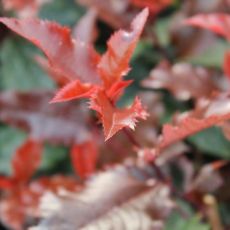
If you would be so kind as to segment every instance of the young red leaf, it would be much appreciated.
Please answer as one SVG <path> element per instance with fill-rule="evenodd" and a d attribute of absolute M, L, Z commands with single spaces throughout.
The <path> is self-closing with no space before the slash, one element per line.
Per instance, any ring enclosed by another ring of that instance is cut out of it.
<path fill-rule="evenodd" d="M 191 25 L 197 27 L 207 29 L 225 37 L 226 39 L 230 40 L 230 16 L 227 14 L 219 13 L 213 14 L 203 14 L 197 15 L 186 20 L 185 19 L 185 24 Z"/>
<path fill-rule="evenodd" d="M 230 79 L 230 52 L 226 52 L 224 60 L 224 72 L 226 76 Z"/>
<path fill-rule="evenodd" d="M 131 25 L 131 31 L 129 32 L 124 30 L 120 30 L 113 35 L 108 42 L 108 47 L 106 53 L 102 57 L 98 65 L 100 76 L 104 83 L 105 88 L 108 89 L 116 82 L 120 81 L 122 76 L 126 75 L 129 70 L 129 62 L 141 34 L 146 21 L 148 16 L 148 11 L 149 10 L 145 9 L 134 19 Z"/>
<path fill-rule="evenodd" d="M 51 103 L 62 102 L 71 100 L 75 99 L 84 98 L 90 98 L 95 92 L 98 88 L 96 85 L 93 85 L 89 83 L 82 83 L 78 80 L 74 81 L 72 81 L 64 86 L 63 88 L 59 90 L 55 96 L 51 101 Z"/>
<path fill-rule="evenodd" d="M 31 177 L 38 168 L 40 164 L 41 160 L 42 154 L 43 145 L 39 141 L 31 139 L 27 139 L 23 145 L 18 148 L 14 156 L 12 161 L 13 173 L 13 178 L 15 182 L 20 183 L 26 183 Z"/>
<path fill-rule="evenodd" d="M 91 104 L 91 108 L 97 111 L 101 116 L 102 123 L 104 128 L 105 140 L 107 140 L 113 136 L 114 134 L 120 130 L 125 127 L 128 127 L 134 130 L 137 119 L 146 119 L 148 115 L 142 106 L 140 101 L 137 97 L 133 104 L 128 108 L 121 109 L 115 108 L 106 96 L 104 92 L 100 90 L 100 93 L 99 91 L 93 100 L 92 98 Z"/>
<path fill-rule="evenodd" d="M 41 49 L 47 56 L 51 66 L 58 71 L 71 80 L 80 80 L 83 82 L 100 83 L 96 68 L 99 60 L 99 56 L 93 48 L 82 42 L 71 38 L 70 30 L 57 24 L 53 22 L 44 21 L 35 19 L 20 19 L 0 18 L 0 22 L 4 23 L 8 27 L 12 30 L 30 41 L 35 45 Z"/>
<path fill-rule="evenodd" d="M 110 89 L 106 91 L 106 93 L 109 99 L 114 102 L 118 102 L 117 101 L 123 93 L 123 92 L 125 89 L 126 88 L 134 81 L 132 80 L 126 80 L 128 81 L 121 80 L 123 81 L 119 81 L 112 85 Z"/>
<path fill-rule="evenodd" d="M 172 4 L 172 0 L 131 0 L 131 3 L 136 6 L 139 7 L 148 7 L 150 11 L 154 14 L 156 14 L 160 12 L 162 10 L 167 7 L 171 4 Z"/>
<path fill-rule="evenodd" d="M 78 22 L 73 31 L 73 35 L 76 40 L 80 40 L 85 43 L 87 44 L 91 44 L 96 40 L 98 33 L 97 28 L 96 30 L 96 25 L 97 13 L 95 9 L 90 9 Z"/>
<path fill-rule="evenodd" d="M 76 172 L 81 178 L 85 178 L 94 172 L 96 168 L 96 166 L 98 155 L 98 150 L 95 143 L 93 141 L 89 141 L 79 145 L 74 145 L 71 151 L 71 155 L 72 163 L 73 167 Z"/>

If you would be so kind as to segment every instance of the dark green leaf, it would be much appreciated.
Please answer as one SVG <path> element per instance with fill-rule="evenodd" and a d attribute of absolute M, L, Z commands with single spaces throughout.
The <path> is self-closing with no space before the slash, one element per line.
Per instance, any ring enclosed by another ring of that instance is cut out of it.
<path fill-rule="evenodd" d="M 217 157 L 228 159 L 230 159 L 230 142 L 228 141 L 227 141 L 222 132 L 219 128 L 215 127 L 212 127 L 212 128 L 205 130 L 187 139 L 191 142 L 191 143 L 195 145 L 199 150 L 211 155 Z"/>
<path fill-rule="evenodd" d="M 49 89 L 54 87 L 53 83 L 50 79 L 41 69 L 35 62 L 34 59 L 35 52 L 35 48 L 31 46 L 27 43 L 22 40 L 18 39 L 6 39 L 2 45 L 0 49 L 0 60 L 1 64 L 0 73 L 0 78 L 1 88 L 6 89 L 10 89 L 27 90 L 37 88 L 45 88 Z"/>

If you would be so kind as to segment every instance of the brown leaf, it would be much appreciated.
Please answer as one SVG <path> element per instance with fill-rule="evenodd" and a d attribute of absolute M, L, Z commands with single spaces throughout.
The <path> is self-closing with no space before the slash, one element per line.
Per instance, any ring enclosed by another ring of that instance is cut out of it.
<path fill-rule="evenodd" d="M 81 186 L 77 184 L 76 179 L 66 176 L 56 175 L 52 177 L 44 177 L 32 182 L 26 187 L 18 187 L 13 190 L 5 195 L 3 200 L 1 198 L 0 207 L 0 218 L 2 223 L 6 226 L 10 227 L 10 229 L 21 230 L 26 228 L 22 227 L 28 224 L 26 222 L 34 221 L 39 215 L 39 210 L 38 210 L 40 199 L 44 193 L 48 191 L 56 194 L 60 194 L 63 190 L 71 192 L 81 190 Z"/>
<path fill-rule="evenodd" d="M 129 25 L 132 19 L 136 14 L 139 11 L 135 10 L 130 10 L 129 7 L 129 0 L 105 0 L 107 1 L 101 0 L 77 0 L 78 3 L 86 7 L 90 8 L 94 8 L 98 11 L 98 15 L 100 19 L 104 21 L 113 27 L 118 28 L 124 27 Z"/>
<path fill-rule="evenodd" d="M 87 184 L 85 189 L 80 193 L 65 197 L 59 197 L 49 193 L 44 196 L 42 202 L 41 206 L 46 217 L 39 226 L 32 229 L 39 229 L 60 230 L 65 228 L 69 230 L 76 229 L 123 229 L 132 230 L 136 229 L 149 230 L 163 229 L 163 224 L 161 221 L 169 215 L 174 205 L 170 197 L 169 188 L 165 185 L 159 183 L 153 179 L 149 185 L 146 180 L 148 173 L 145 168 L 139 169 L 134 165 L 130 164 L 125 166 L 118 166 L 106 172 L 100 174 Z M 50 209 L 56 205 L 56 210 Z"/>
<path fill-rule="evenodd" d="M 218 163 L 216 162 L 208 164 L 207 164 L 201 168 L 201 169 L 198 174 L 194 179 L 190 185 L 188 190 L 195 190 L 204 193 L 210 193 L 216 191 L 223 183 L 223 179 L 220 174 L 218 170 L 214 166 L 215 163 Z"/>
<path fill-rule="evenodd" d="M 70 145 L 74 143 L 81 143 L 91 138 L 91 135 L 87 126 L 87 121 L 89 117 L 87 110 L 79 103 L 49 104 L 50 99 L 54 93 L 46 91 L 21 93 L 11 91 L 0 93 L 0 120 L 14 126 L 28 131 L 33 138 L 43 141 L 43 140 L 52 143 L 59 143 L 67 145 Z"/>
<path fill-rule="evenodd" d="M 142 84 L 146 87 L 156 89 L 166 89 L 170 91 L 177 99 L 182 100 L 188 100 L 192 98 L 208 97 L 213 91 L 217 91 L 218 89 L 212 77 L 212 73 L 204 68 L 200 67 L 193 67 L 191 64 L 181 63 L 170 66 L 170 64 L 166 62 L 162 62 L 159 66 L 152 70 L 150 77 L 144 80 Z"/>

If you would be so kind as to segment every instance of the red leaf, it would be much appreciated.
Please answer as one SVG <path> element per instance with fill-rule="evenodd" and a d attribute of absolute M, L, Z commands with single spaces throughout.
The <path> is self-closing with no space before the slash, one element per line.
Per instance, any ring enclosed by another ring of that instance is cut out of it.
<path fill-rule="evenodd" d="M 228 95 L 220 95 L 209 101 L 207 99 L 203 101 L 202 98 L 200 105 L 204 104 L 206 106 L 199 108 L 199 107 L 195 110 L 189 113 L 185 114 L 185 116 L 183 119 L 183 114 L 178 120 L 175 125 L 167 124 L 163 126 L 162 136 L 159 141 L 159 148 L 161 149 L 165 148 L 198 132 L 213 126 L 230 119 L 230 111 L 229 106 L 230 104 Z"/>
<path fill-rule="evenodd" d="M 73 35 L 77 40 L 81 40 L 83 42 L 87 44 L 91 44 L 96 40 L 98 33 L 97 28 L 96 30 L 96 25 L 97 13 L 95 9 L 90 9 L 78 22 L 73 31 Z"/>
<path fill-rule="evenodd" d="M 226 52 L 224 60 L 224 72 L 226 76 L 230 79 L 230 52 Z"/>
<path fill-rule="evenodd" d="M 160 143 L 160 148 L 164 148 L 170 145 L 186 138 L 187 137 L 192 135 L 200 131 L 208 128 L 219 123 L 230 119 L 230 113 L 223 115 L 213 115 L 209 117 L 202 119 L 191 118 L 189 117 L 182 120 L 179 124 L 175 126 L 168 124 L 164 125 L 163 127 L 161 145 Z"/>
<path fill-rule="evenodd" d="M 38 47 L 45 53 L 49 60 L 51 66 L 58 71 L 71 80 L 75 80 L 77 79 L 83 82 L 99 83 L 100 80 L 97 74 L 96 67 L 99 60 L 99 56 L 93 48 L 89 46 L 82 42 L 74 40 L 71 37 L 69 29 L 61 26 L 53 22 L 44 21 L 35 19 L 21 19 L 21 20 L 6 18 L 0 18 L 0 22 L 4 23 L 8 27 L 12 30 L 30 41 Z"/>
<path fill-rule="evenodd" d="M 123 81 L 119 81 L 112 85 L 110 89 L 106 91 L 106 93 L 109 99 L 113 101 L 113 102 L 117 102 L 117 101 L 123 93 L 123 92 L 125 89 L 126 88 L 133 82 L 133 80 L 129 80 L 125 81 L 121 80 Z"/>
<path fill-rule="evenodd" d="M 71 100 L 75 99 L 84 98 L 88 98 L 92 96 L 98 88 L 96 85 L 94 85 L 87 83 L 82 83 L 78 80 L 74 81 L 72 81 L 64 86 L 63 88 L 58 91 L 56 95 L 51 101 L 51 103 L 62 102 Z"/>
<path fill-rule="evenodd" d="M 148 115 L 142 106 L 140 101 L 137 97 L 133 104 L 128 108 L 121 109 L 115 108 L 106 96 L 104 92 L 100 90 L 95 97 L 91 102 L 90 107 L 98 112 L 101 116 L 102 123 L 104 128 L 105 140 L 107 140 L 113 136 L 114 134 L 120 130 L 125 127 L 130 127 L 128 128 L 134 129 L 138 118 L 141 119 L 146 119 Z"/>
<path fill-rule="evenodd" d="M 114 103 L 121 95 L 124 89 L 128 86 L 130 82 L 122 81 L 122 77 L 129 71 L 129 62 L 139 39 L 148 16 L 148 9 L 144 9 L 132 22 L 130 32 L 124 30 L 120 30 L 111 37 L 108 43 L 108 49 L 104 55 L 100 58 L 92 48 L 82 42 L 71 40 L 69 29 L 51 22 L 35 20 L 21 20 L 4 18 L 0 18 L 0 22 L 2 22 L 11 29 L 29 40 L 43 50 L 50 62 L 50 71 L 62 77 L 67 77 L 73 81 L 67 84 L 64 88 L 60 90 L 52 101 L 55 102 L 65 101 L 85 97 L 93 97 L 97 90 L 105 92 L 104 98 L 107 104 Z M 121 110 L 107 106 L 106 110 L 103 108 L 102 117 L 107 139 L 115 134 L 119 130 L 126 126 L 133 128 L 137 118 L 146 118 L 146 114 L 142 108 L 138 99 L 129 109 Z M 107 112 L 114 116 L 114 122 L 105 122 L 106 116 L 104 116 Z M 104 106 L 104 102 L 98 99 L 99 105 L 94 105 L 100 109 L 99 107 Z M 104 84 L 100 86 L 100 79 Z"/>
<path fill-rule="evenodd" d="M 127 74 L 129 70 L 129 62 L 138 41 L 146 21 L 148 16 L 148 11 L 149 10 L 145 9 L 134 19 L 131 25 L 131 32 L 120 30 L 113 35 L 108 42 L 108 49 L 101 59 L 98 65 L 99 72 L 102 80 L 103 80 L 105 88 L 109 89 L 115 82 L 120 81 L 122 76 Z"/>
<path fill-rule="evenodd" d="M 32 139 L 28 139 L 23 145 L 18 148 L 14 156 L 12 161 L 13 173 L 13 178 L 16 182 L 21 183 L 27 182 L 31 177 L 37 169 L 39 167 L 41 160 L 42 149 L 43 147 L 42 143 Z"/>
<path fill-rule="evenodd" d="M 71 155 L 72 163 L 74 169 L 79 176 L 80 174 L 80 177 L 84 178 L 88 176 L 94 172 L 96 168 L 96 166 L 98 155 L 98 151 L 97 147 L 93 141 L 89 141 L 79 145 L 74 145 L 71 151 Z"/>
<path fill-rule="evenodd" d="M 13 186 L 12 180 L 11 179 L 4 176 L 0 176 L 0 189 L 5 189 L 9 190 L 7 189 L 11 190 Z"/>
<path fill-rule="evenodd" d="M 60 175 L 56 175 L 51 177 L 43 177 L 38 180 L 34 181 L 27 185 L 22 187 L 18 187 L 10 192 L 5 194 L 4 198 L 0 201 L 0 218 L 2 223 L 7 226 L 11 229 L 20 230 L 25 229 L 25 225 L 28 225 L 28 219 L 31 225 L 31 220 L 35 220 L 40 212 L 39 208 L 39 204 L 42 197 L 46 192 L 52 192 L 52 194 L 59 194 L 59 192 L 64 190 L 70 192 L 75 192 L 79 190 L 82 186 L 79 186 L 74 178 Z"/>
<path fill-rule="evenodd" d="M 230 40 L 230 16 L 227 14 L 219 13 L 217 14 L 203 14 L 197 15 L 186 20 L 185 21 L 186 24 L 210 30 L 218 34 L 223 36 L 227 39 Z"/>
<path fill-rule="evenodd" d="M 172 0 L 131 0 L 132 4 L 138 7 L 148 7 L 150 11 L 154 14 L 156 14 L 160 12 L 162 10 L 167 7 L 171 4 L 172 4 Z"/>

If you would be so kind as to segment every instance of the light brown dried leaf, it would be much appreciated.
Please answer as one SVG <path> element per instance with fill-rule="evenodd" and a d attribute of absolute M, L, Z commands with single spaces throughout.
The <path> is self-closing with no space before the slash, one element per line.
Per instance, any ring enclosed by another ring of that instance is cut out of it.
<path fill-rule="evenodd" d="M 116 229 L 135 230 L 133 229 L 154 230 L 163 229 L 162 219 L 166 218 L 171 211 L 174 205 L 170 197 L 169 187 L 154 180 L 148 185 L 146 179 L 149 172 L 144 169 L 139 169 L 134 165 L 128 166 L 119 166 L 104 173 L 98 175 L 86 185 L 86 189 L 78 194 L 74 194 L 66 197 L 59 197 L 49 194 L 45 196 L 42 203 L 42 207 L 45 212 L 47 218 L 40 223 L 42 224 L 32 229 L 46 229 L 53 230 L 66 229 L 70 230 L 75 229 Z M 52 205 L 58 205 L 57 210 L 51 210 Z"/>

